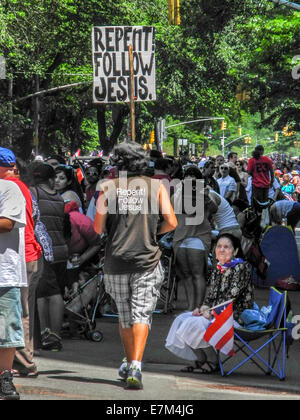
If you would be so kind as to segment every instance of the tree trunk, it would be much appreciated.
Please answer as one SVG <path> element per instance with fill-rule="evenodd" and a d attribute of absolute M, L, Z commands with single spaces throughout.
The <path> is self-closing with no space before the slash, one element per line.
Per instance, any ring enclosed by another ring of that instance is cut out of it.
<path fill-rule="evenodd" d="M 129 113 L 129 110 L 128 106 L 119 105 L 118 108 L 118 112 L 114 119 L 114 125 L 113 130 L 110 137 L 110 140 L 112 148 L 116 145 L 119 137 L 122 131 L 125 119 Z"/>
<path fill-rule="evenodd" d="M 107 137 L 106 120 L 106 106 L 104 105 L 98 105 L 97 108 L 97 116 L 98 128 L 99 142 L 100 146 L 103 150 L 104 157 L 105 156 L 106 156 L 110 153 L 111 149 L 110 146 L 110 142 Z"/>
<path fill-rule="evenodd" d="M 99 138 L 99 142 L 100 146 L 103 150 L 104 156 L 107 156 L 112 150 L 115 145 L 116 145 L 123 128 L 124 120 L 128 114 L 129 110 L 127 106 L 119 105 L 114 114 L 113 121 L 114 119 L 114 124 L 112 132 L 109 139 L 107 135 L 105 105 L 97 105 L 97 117 Z"/>

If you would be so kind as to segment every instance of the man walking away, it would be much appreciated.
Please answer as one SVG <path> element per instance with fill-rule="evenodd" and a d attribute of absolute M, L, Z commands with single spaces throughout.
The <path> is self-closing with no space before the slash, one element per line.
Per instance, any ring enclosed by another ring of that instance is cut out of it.
<path fill-rule="evenodd" d="M 22 311 L 20 287 L 27 287 L 25 255 L 25 245 L 24 230 L 26 223 L 26 217 L 25 200 L 19 188 L 14 183 L 0 179 L 0 400 L 19 400 L 20 397 L 13 383 L 13 377 L 11 372 L 16 348 L 24 348 L 24 336 L 22 324 Z M 10 155 L 8 155 L 6 165 L 10 166 Z M 2 166 L 0 168 L 0 176 L 6 168 Z M 4 151 L 0 149 L 0 154 Z M 1 165 L 5 165 L 2 161 Z"/>
<path fill-rule="evenodd" d="M 253 157 L 249 160 L 247 170 L 250 176 L 252 176 L 252 204 L 256 204 L 254 200 L 256 200 L 261 203 L 264 203 L 268 201 L 269 188 L 273 185 L 274 178 L 273 167 L 272 161 L 268 157 L 263 155 L 264 153 L 264 147 L 261 145 L 256 146 L 252 155 Z"/>
<path fill-rule="evenodd" d="M 106 289 L 115 301 L 119 312 L 120 333 L 126 356 L 126 360 L 122 365 L 119 372 L 120 376 L 125 379 L 128 388 L 142 389 L 142 383 L 141 364 L 153 315 L 159 295 L 163 277 L 160 261 L 161 254 L 157 241 L 157 235 L 163 234 L 173 230 L 177 227 L 177 220 L 170 202 L 168 193 L 160 180 L 152 179 L 143 175 L 147 170 L 149 163 L 145 153 L 141 146 L 135 143 L 123 143 L 115 147 L 113 154 L 114 165 L 119 169 L 120 178 L 102 184 L 97 209 L 95 221 L 95 230 L 99 235 L 107 231 L 108 236 L 106 250 L 104 272 Z M 162 215 L 162 224 L 158 224 Z"/>

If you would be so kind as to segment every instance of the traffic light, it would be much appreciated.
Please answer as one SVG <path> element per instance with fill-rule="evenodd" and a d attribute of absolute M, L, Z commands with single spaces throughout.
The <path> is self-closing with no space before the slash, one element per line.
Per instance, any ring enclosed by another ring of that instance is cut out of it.
<path fill-rule="evenodd" d="M 221 130 L 224 130 L 222 131 L 226 130 L 227 126 L 227 123 L 224 121 L 222 121 L 221 126 Z"/>
<path fill-rule="evenodd" d="M 296 132 L 291 129 L 290 128 L 288 125 L 284 127 L 283 130 L 283 135 L 287 137 L 288 137 L 292 136 L 296 134 Z"/>
<path fill-rule="evenodd" d="M 244 138 L 244 143 L 247 144 L 251 144 L 251 139 L 252 141 L 251 137 L 248 136 Z"/>
<path fill-rule="evenodd" d="M 239 126 L 239 136 L 242 136 L 242 128 L 243 127 Z"/>
<path fill-rule="evenodd" d="M 284 136 L 288 136 L 288 131 L 289 127 L 287 126 L 286 125 L 283 129 L 283 134 Z"/>
<path fill-rule="evenodd" d="M 247 90 L 241 83 L 237 85 L 236 92 L 236 100 L 239 101 L 249 101 L 251 98 L 251 94 L 250 90 Z"/>
<path fill-rule="evenodd" d="M 242 101 L 242 90 L 243 92 L 242 84 L 238 84 L 237 88 L 236 89 L 236 97 L 237 101 Z"/>
<path fill-rule="evenodd" d="M 275 133 L 274 139 L 276 143 L 278 140 L 278 133 Z"/>
<path fill-rule="evenodd" d="M 243 101 L 247 101 L 250 100 L 251 96 L 251 92 L 248 90 L 243 90 L 242 95 L 242 99 Z"/>
<path fill-rule="evenodd" d="M 155 132 L 156 131 L 152 130 L 150 136 L 150 144 L 153 144 L 155 141 Z"/>

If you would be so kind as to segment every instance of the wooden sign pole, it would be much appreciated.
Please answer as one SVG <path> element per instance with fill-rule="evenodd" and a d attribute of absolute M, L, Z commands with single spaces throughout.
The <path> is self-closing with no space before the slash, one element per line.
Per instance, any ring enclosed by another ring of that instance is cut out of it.
<path fill-rule="evenodd" d="M 134 143 L 136 139 L 135 120 L 135 114 L 134 89 L 134 78 L 133 57 L 133 47 L 131 44 L 129 47 L 129 57 L 130 77 L 130 104 L 131 124 L 131 139 Z"/>

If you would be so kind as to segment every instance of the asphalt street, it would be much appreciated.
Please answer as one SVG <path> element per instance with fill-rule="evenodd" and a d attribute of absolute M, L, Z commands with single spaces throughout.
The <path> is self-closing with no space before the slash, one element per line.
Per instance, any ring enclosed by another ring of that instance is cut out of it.
<path fill-rule="evenodd" d="M 186 373 L 180 371 L 186 364 L 183 360 L 179 359 L 166 350 L 164 346 L 166 336 L 175 316 L 185 309 L 183 296 L 179 288 L 179 296 L 175 313 L 166 314 L 155 314 L 153 325 L 144 357 L 143 370 L 144 391 L 130 391 L 125 389 L 124 384 L 118 377 L 118 368 L 123 357 L 123 353 L 118 334 L 118 319 L 103 317 L 97 320 L 97 326 L 104 336 L 102 343 L 96 343 L 86 340 L 63 339 L 64 351 L 56 352 L 42 351 L 40 356 L 35 359 L 39 369 L 39 377 L 35 379 L 24 379 L 16 378 L 15 383 L 21 395 L 21 400 L 101 400 L 108 404 L 113 401 L 124 400 L 140 401 L 155 400 L 159 401 L 186 400 L 192 401 L 207 400 L 250 400 L 266 399 L 271 400 L 300 399 L 300 340 L 295 341 L 290 350 L 290 354 L 287 360 L 287 376 L 285 381 L 280 381 L 274 376 L 266 376 L 251 363 L 247 363 L 241 370 L 226 378 L 218 374 L 209 375 Z M 267 305 L 269 290 L 256 289 L 255 295 L 258 306 Z M 299 292 L 289 292 L 294 314 L 300 314 Z"/>

